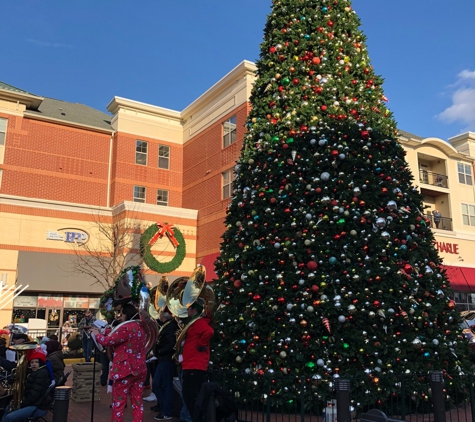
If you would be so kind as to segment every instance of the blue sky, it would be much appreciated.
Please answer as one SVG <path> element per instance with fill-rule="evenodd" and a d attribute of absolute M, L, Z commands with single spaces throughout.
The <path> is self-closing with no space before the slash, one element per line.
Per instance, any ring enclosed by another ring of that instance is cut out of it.
<path fill-rule="evenodd" d="M 2 1 L 0 80 L 39 95 L 88 105 L 103 111 L 115 95 L 176 110 L 182 110 L 243 60 L 255 61 L 259 55 L 259 48 L 267 15 L 270 11 L 271 0 L 176 0 L 172 1 L 154 0 L 83 0 L 79 1 L 49 0 Z M 475 132 L 475 34 L 473 27 L 475 0 L 430 1 L 426 0 L 353 0 L 353 6 L 362 20 L 362 28 L 368 39 L 369 55 L 377 73 L 385 78 L 385 93 L 400 128 L 423 137 L 433 136 L 445 139 L 470 130 Z"/>

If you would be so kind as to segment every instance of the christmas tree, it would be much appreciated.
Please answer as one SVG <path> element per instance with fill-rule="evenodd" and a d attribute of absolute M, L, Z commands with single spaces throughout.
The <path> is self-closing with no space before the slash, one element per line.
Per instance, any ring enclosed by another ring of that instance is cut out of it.
<path fill-rule="evenodd" d="M 318 394 L 318 380 L 331 382 L 340 377 L 358 381 L 357 403 L 368 403 L 385 399 L 391 392 L 381 386 L 378 380 L 391 374 L 404 374 L 417 381 L 416 375 L 437 369 L 458 375 L 467 368 L 468 349 L 458 327 L 460 317 L 450 297 L 450 286 L 442 270 L 429 223 L 423 215 L 423 202 L 404 157 L 405 152 L 398 142 L 396 123 L 387 107 L 380 76 L 376 75 L 370 63 L 359 19 L 349 0 L 275 0 L 267 20 L 260 58 L 257 62 L 257 77 L 250 100 L 252 105 L 241 155 L 235 169 L 234 193 L 228 210 L 220 257 L 217 262 L 219 280 L 216 284 L 218 300 L 224 306 L 218 314 L 213 361 L 224 368 L 255 374 L 287 377 L 290 388 L 272 392 L 285 400 L 295 395 L 298 378 L 304 377 L 309 394 Z"/>

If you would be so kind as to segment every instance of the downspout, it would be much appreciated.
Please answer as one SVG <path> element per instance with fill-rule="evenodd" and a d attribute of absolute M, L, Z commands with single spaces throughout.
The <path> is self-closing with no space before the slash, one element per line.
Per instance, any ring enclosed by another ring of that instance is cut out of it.
<path fill-rule="evenodd" d="M 113 141 L 115 133 L 116 132 L 112 132 L 110 139 L 109 159 L 108 168 L 107 192 L 106 205 L 110 209 L 111 181 L 112 163 L 113 145 Z"/>

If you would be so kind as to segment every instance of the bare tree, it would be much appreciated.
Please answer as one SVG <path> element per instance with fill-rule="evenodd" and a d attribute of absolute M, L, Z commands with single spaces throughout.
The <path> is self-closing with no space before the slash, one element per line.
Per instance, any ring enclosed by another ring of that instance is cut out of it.
<path fill-rule="evenodd" d="M 129 265 L 142 265 L 142 258 L 140 254 L 140 239 L 141 229 L 135 213 L 130 217 L 122 218 L 112 217 L 112 223 L 106 216 L 96 213 L 93 218 L 93 224 L 87 242 L 78 242 L 71 247 L 75 256 L 72 260 L 72 271 L 76 273 L 85 274 L 93 280 L 93 284 L 99 284 L 105 289 L 111 287 L 122 270 Z"/>

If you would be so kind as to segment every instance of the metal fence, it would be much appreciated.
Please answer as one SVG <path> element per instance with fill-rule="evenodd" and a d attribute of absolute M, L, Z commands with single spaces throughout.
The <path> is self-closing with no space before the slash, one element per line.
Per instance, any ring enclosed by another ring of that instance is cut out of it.
<path fill-rule="evenodd" d="M 475 422 L 474 374 L 452 376 L 439 372 L 417 375 L 417 386 L 405 375 L 382 376 L 377 380 L 380 390 L 390 392 L 386 397 L 378 398 L 373 392 L 369 393 L 364 383 L 357 379 L 337 379 L 333 382 L 324 382 L 317 378 L 294 377 L 289 388 L 289 377 L 222 372 L 212 372 L 211 380 L 219 383 L 222 387 L 235 401 L 239 409 L 238 421 L 247 422 L 337 422 L 345 422 L 351 419 L 360 420 L 362 415 L 372 409 L 381 410 L 390 418 L 412 422 Z M 291 389 L 293 394 L 291 398 L 282 399 Z M 356 397 L 365 397 L 365 404 L 361 404 Z M 460 389 L 450 388 L 452 384 L 461 385 Z"/>

